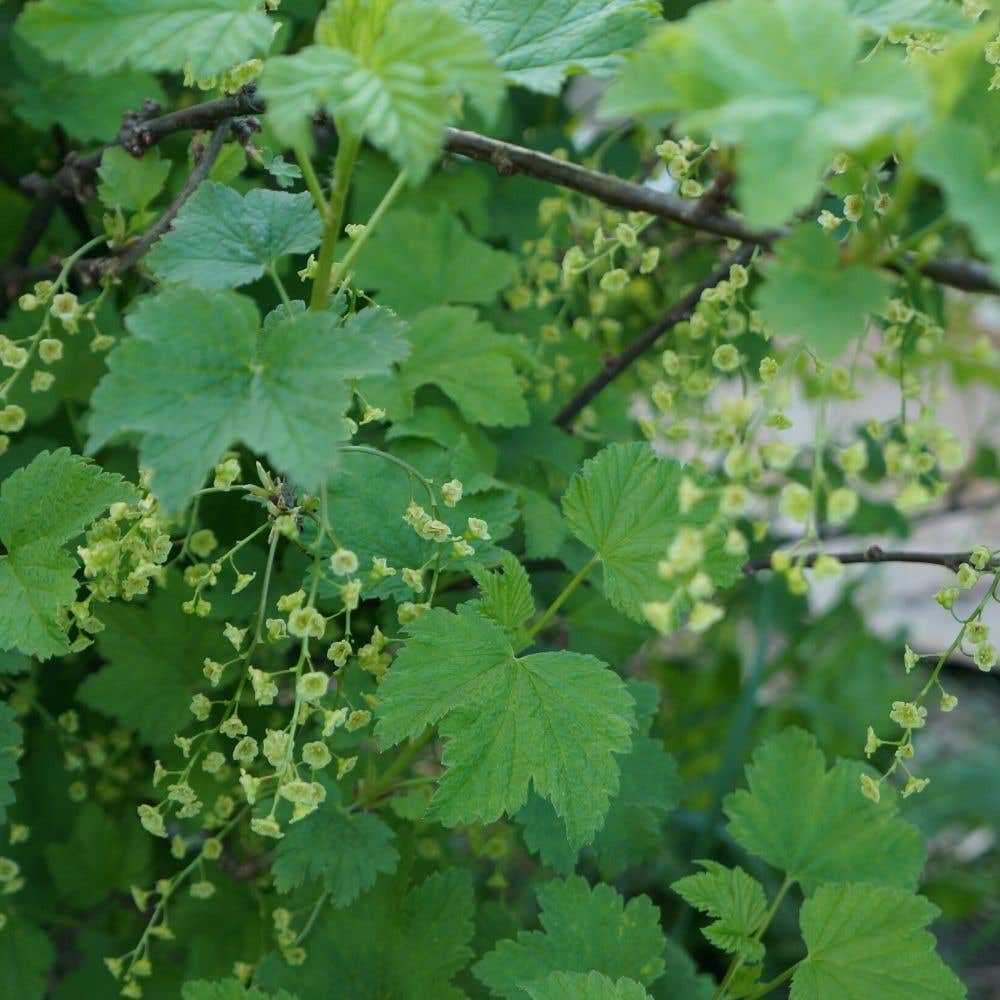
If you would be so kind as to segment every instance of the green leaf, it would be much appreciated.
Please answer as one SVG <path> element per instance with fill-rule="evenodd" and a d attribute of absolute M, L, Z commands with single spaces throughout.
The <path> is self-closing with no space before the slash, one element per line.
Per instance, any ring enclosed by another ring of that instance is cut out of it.
<path fill-rule="evenodd" d="M 118 208 L 131 212 L 141 212 L 154 200 L 163 188 L 172 165 L 171 161 L 160 159 L 158 149 L 147 150 L 141 158 L 134 157 L 118 146 L 108 147 L 104 152 L 97 172 L 101 182 L 98 187 L 98 194 L 103 204 L 110 209 Z"/>
<path fill-rule="evenodd" d="M 512 639 L 520 635 L 522 627 L 535 612 L 535 603 L 530 580 L 526 571 L 516 556 L 504 550 L 499 566 L 493 570 L 480 566 L 474 567 L 472 572 L 480 592 L 480 598 L 472 604 L 480 613 L 498 623 Z"/>
<path fill-rule="evenodd" d="M 924 849 L 918 829 L 898 816 L 895 804 L 886 797 L 877 805 L 859 794 L 859 777 L 865 768 L 854 762 L 840 760 L 827 772 L 824 757 L 812 736 L 801 729 L 787 728 L 758 747 L 746 772 L 749 789 L 730 794 L 724 804 L 731 834 L 743 848 L 785 872 L 810 894 L 822 882 L 843 881 L 864 882 L 908 888 L 915 887 L 924 864 Z"/>
<path fill-rule="evenodd" d="M 921 136 L 916 150 L 915 163 L 919 170 L 941 186 L 946 195 L 949 213 L 957 220 L 967 226 L 980 250 L 992 261 L 995 273 L 1000 273 L 1000 177 L 996 168 L 1000 162 L 984 131 L 975 125 L 959 122 L 943 122 L 934 126 Z"/>
<path fill-rule="evenodd" d="M 0 538 L 8 553 L 0 557 L 0 649 L 16 648 L 26 654 L 44 658 L 69 651 L 64 627 L 58 619 L 59 612 L 75 599 L 77 588 L 75 577 L 76 561 L 61 546 L 79 534 L 114 502 L 133 499 L 135 490 L 119 476 L 103 472 L 99 467 L 63 448 L 54 452 L 42 451 L 27 466 L 17 469 L 0 486 Z"/>
<path fill-rule="evenodd" d="M 656 568 L 681 527 L 701 528 L 708 524 L 715 512 L 715 501 L 707 497 L 682 515 L 678 492 L 684 475 L 705 486 L 709 481 L 675 461 L 658 458 L 647 444 L 638 443 L 609 445 L 587 462 L 571 481 L 562 500 L 563 512 L 574 535 L 594 551 L 603 567 L 603 591 L 613 606 L 637 621 L 645 621 L 641 606 L 648 601 L 674 599 L 678 585 L 660 578 Z M 718 588 L 730 585 L 739 578 L 740 560 L 725 554 L 719 533 L 711 533 L 706 541 L 706 560 L 703 568 Z"/>
<path fill-rule="evenodd" d="M 923 929 L 940 912 L 924 898 L 896 888 L 861 885 L 830 885 L 821 887 L 801 908 L 800 925 L 809 954 L 796 968 L 792 981 L 791 1000 L 905 1000 L 919 996 L 923 1000 L 961 1000 L 967 995 L 964 987 L 936 953 L 934 937 Z"/>
<path fill-rule="evenodd" d="M 180 606 L 190 595 L 177 574 L 172 572 L 165 587 L 158 589 L 147 603 L 113 603 L 101 608 L 99 614 L 106 627 L 97 637 L 98 650 L 109 663 L 85 680 L 78 690 L 78 698 L 84 704 L 105 715 L 114 717 L 125 727 L 136 730 L 145 743 L 156 746 L 168 743 L 174 734 L 187 728 L 193 718 L 188 710 L 191 697 L 207 685 L 201 673 L 204 657 L 226 660 L 218 623 L 184 614 Z"/>
<path fill-rule="evenodd" d="M 132 884 L 144 884 L 149 878 L 148 869 L 152 859 L 152 840 L 137 823 L 116 821 L 93 802 L 84 802 L 77 816 L 68 840 L 45 844 L 45 855 L 53 880 L 62 899 L 76 909 L 88 909 L 98 905 L 114 890 L 127 891 Z"/>
<path fill-rule="evenodd" d="M 618 53 L 633 47 L 656 22 L 657 5 L 637 0 L 562 0 L 540 4 L 526 4 L 513 0 L 447 0 L 449 6 L 459 12 L 483 37 L 509 82 L 546 94 L 557 95 L 568 74 L 608 75 L 620 65 Z"/>
<path fill-rule="evenodd" d="M 453 303 L 488 304 L 512 281 L 517 272 L 516 258 L 472 237 L 454 215 L 443 209 L 429 215 L 410 210 L 395 211 L 384 219 L 358 257 L 355 268 L 357 281 L 362 287 L 380 290 L 379 301 L 408 317 L 432 306 Z"/>
<path fill-rule="evenodd" d="M 374 885 L 379 874 L 392 874 L 399 861 L 399 854 L 393 845 L 395 838 L 393 831 L 377 817 L 369 813 L 344 811 L 334 790 L 320 808 L 304 819 L 290 826 L 277 848 L 271 871 L 278 891 L 285 892 L 305 884 L 313 885 L 322 880 L 335 907 L 346 907 Z"/>
<path fill-rule="evenodd" d="M 623 977 L 615 981 L 597 972 L 586 973 L 555 973 L 536 983 L 524 987 L 525 991 L 532 1000 L 564 1000 L 568 997 L 572 997 L 576 1000 L 649 1000 L 649 995 L 639 983 Z"/>
<path fill-rule="evenodd" d="M 302 140 L 306 120 L 318 107 L 326 110 L 347 133 L 366 138 L 389 155 L 419 183 L 439 152 L 443 132 L 453 115 L 452 97 L 463 91 L 484 117 L 491 119 L 496 113 L 503 91 L 502 79 L 483 41 L 470 27 L 436 4 L 402 2 L 393 5 L 377 29 L 374 44 L 352 50 L 315 45 L 290 56 L 279 56 L 268 61 L 261 78 L 261 89 L 268 102 L 269 118 L 276 133 L 289 145 Z"/>
<path fill-rule="evenodd" d="M 467 873 L 454 869 L 429 876 L 420 886 L 408 888 L 402 879 L 381 879 L 375 888 L 346 910 L 324 909 L 310 934 L 306 961 L 296 968 L 274 953 L 266 957 L 257 971 L 256 985 L 272 990 L 282 986 L 308 1000 L 336 995 L 359 1000 L 459 1000 L 465 995 L 450 982 L 472 957 L 474 899 L 470 880 Z"/>
<path fill-rule="evenodd" d="M 148 265 L 160 282 L 190 284 L 207 290 L 239 286 L 257 280 L 284 255 L 308 253 L 320 243 L 322 223 L 307 192 L 294 194 L 257 188 L 251 190 L 245 197 L 225 185 L 209 181 L 204 183 L 182 209 L 169 232 L 154 245 L 147 258 Z"/>
<path fill-rule="evenodd" d="M 530 417 L 523 390 L 510 355 L 510 338 L 497 333 L 490 324 L 477 320 L 474 309 L 458 307 L 440 307 L 423 311 L 408 326 L 406 335 L 412 349 L 394 381 L 402 392 L 411 399 L 422 385 L 434 385 L 451 398 L 468 421 L 490 427 L 525 425 Z M 475 373 L 475 380 L 470 379 L 470 371 Z"/>
<path fill-rule="evenodd" d="M 37 130 L 46 130 L 59 123 L 69 135 L 83 141 L 110 141 L 117 135 L 125 113 L 140 106 L 144 100 L 165 101 L 165 92 L 152 74 L 127 69 L 99 76 L 77 73 L 49 60 L 16 33 L 10 39 L 14 58 L 22 73 L 9 84 L 15 114 Z"/>
<path fill-rule="evenodd" d="M 664 956 L 666 968 L 665 974 L 651 986 L 650 991 L 655 1000 L 712 1000 L 716 990 L 716 983 L 710 975 L 699 972 L 694 962 L 684 949 L 668 937 Z"/>
<path fill-rule="evenodd" d="M 436 545 L 420 538 L 402 518 L 411 500 L 427 505 L 427 495 L 411 478 L 405 470 L 378 456 L 364 453 L 345 454 L 328 482 L 329 513 L 341 543 L 357 554 L 362 566 L 363 595 L 409 600 L 414 596 L 402 581 L 400 574 L 378 581 L 372 580 L 368 573 L 375 557 L 389 558 L 395 568 L 423 566 L 434 554 Z M 510 536 L 516 516 L 513 494 L 506 490 L 492 489 L 462 498 L 455 508 L 439 507 L 438 516 L 459 536 L 466 530 L 468 516 L 486 519 L 494 542 Z M 450 477 L 447 451 L 433 448 L 437 464 L 425 460 L 424 456 L 402 452 L 401 457 L 413 463 L 421 474 L 442 483 Z M 477 555 L 450 565 L 469 570 L 476 560 L 488 558 L 493 543 L 476 543 Z M 320 593 L 334 593 L 322 584 Z"/>
<path fill-rule="evenodd" d="M 598 972 L 612 978 L 626 977 L 647 986 L 664 972 L 663 954 L 665 942 L 657 910 L 646 896 L 636 896 L 627 903 L 611 886 L 601 884 L 591 888 L 582 877 L 547 882 L 538 889 L 541 931 L 520 932 L 515 940 L 504 940 L 472 967 L 473 974 L 496 996 L 512 1000 L 522 1000 L 521 987 L 541 980 L 555 972 Z"/>
<path fill-rule="evenodd" d="M 531 783 L 565 821 L 570 842 L 577 846 L 594 838 L 618 786 L 619 770 L 615 755 L 627 752 L 634 723 L 633 702 L 621 680 L 597 658 L 566 652 L 533 654 L 518 659 L 502 627 L 467 605 L 454 614 L 443 609 L 430 609 L 408 628 L 409 636 L 380 687 L 376 734 L 383 748 L 396 745 L 406 738 L 419 736 L 427 726 L 437 724 L 446 745 L 442 760 L 445 770 L 432 802 L 432 815 L 446 825 L 479 820 L 487 823 L 517 811 L 524 803 Z"/>
<path fill-rule="evenodd" d="M 926 101 L 918 72 L 886 52 L 859 63 L 860 32 L 841 0 L 816 0 L 805 5 L 798 0 L 730 0 L 696 6 L 684 21 L 662 30 L 626 69 L 619 85 L 612 89 L 604 105 L 605 115 L 655 114 L 677 116 L 680 133 L 703 133 L 738 147 L 737 172 L 741 205 L 751 225 L 777 225 L 812 201 L 826 167 L 837 152 L 858 150 L 923 118 Z"/>
<path fill-rule="evenodd" d="M 847 0 L 847 7 L 850 15 L 871 30 L 884 35 L 891 29 L 898 28 L 910 31 L 933 31 L 965 28 L 971 24 L 970 20 L 963 16 L 959 8 L 946 0 Z"/>
<path fill-rule="evenodd" d="M 634 735 L 630 751 L 619 759 L 621 775 L 618 793 L 614 797 L 603 825 L 596 835 L 591 849 L 603 878 L 610 881 L 628 868 L 655 857 L 662 848 L 664 819 L 679 803 L 682 789 L 676 762 L 664 749 L 659 739 L 646 735 L 652 719 L 644 714 L 641 700 L 646 686 L 631 681 L 627 687 L 635 699 L 640 734 Z M 564 874 L 571 872 L 576 865 L 577 853 L 567 842 L 565 826 L 547 802 L 533 794 L 518 815 L 528 847 L 539 854 L 542 860 Z M 651 711 L 657 710 L 655 700 Z"/>
<path fill-rule="evenodd" d="M 93 74 L 105 74 L 127 65 L 151 71 L 188 71 L 196 78 L 207 78 L 266 50 L 271 43 L 274 26 L 257 0 L 144 0 L 139 5 L 133 0 L 39 0 L 26 6 L 17 23 L 18 30 L 33 46 L 71 69 Z"/>
<path fill-rule="evenodd" d="M 21 1000 L 41 1000 L 46 995 L 50 970 L 55 960 L 55 951 L 46 934 L 38 927 L 20 917 L 12 916 L 0 934 L 0 995 Z"/>
<path fill-rule="evenodd" d="M 144 434 L 139 446 L 140 462 L 152 470 L 153 489 L 168 511 L 180 510 L 222 454 L 238 440 L 267 455 L 271 462 L 305 487 L 315 487 L 333 469 L 338 443 L 348 435 L 342 418 L 351 401 L 350 379 L 385 372 L 406 354 L 406 345 L 399 335 L 401 324 L 385 310 L 367 309 L 342 322 L 332 312 L 300 314 L 269 326 L 261 336 L 259 315 L 254 302 L 234 293 L 172 288 L 141 300 L 126 322 L 132 335 L 118 344 L 108 358 L 109 371 L 92 396 L 89 449 L 95 450 L 124 430 Z"/>
<path fill-rule="evenodd" d="M 888 300 L 892 286 L 889 278 L 863 264 L 840 264 L 837 243 L 814 224 L 807 223 L 800 226 L 774 246 L 775 259 L 764 266 L 766 281 L 758 293 L 757 301 L 766 323 L 775 335 L 803 338 L 810 347 L 825 357 L 834 357 L 865 331 L 868 316 L 882 310 Z"/>
<path fill-rule="evenodd" d="M 296 996 L 283 990 L 271 994 L 252 987 L 247 988 L 238 979 L 228 979 L 215 982 L 205 980 L 193 981 L 184 984 L 181 994 L 182 1000 L 297 1000 Z"/>
<path fill-rule="evenodd" d="M 23 743 L 23 733 L 14 712 L 6 702 L 0 702 L 0 830 L 7 822 L 7 807 L 14 803 L 15 795 L 12 785 L 20 776 L 19 760 Z"/>
<path fill-rule="evenodd" d="M 749 963 L 758 963 L 764 957 L 764 947 L 755 936 L 762 926 L 767 910 L 767 900 L 761 884 L 741 868 L 729 868 L 710 860 L 695 861 L 705 871 L 676 880 L 671 886 L 688 904 L 716 919 L 702 930 L 707 939 L 722 950 L 739 956 Z"/>

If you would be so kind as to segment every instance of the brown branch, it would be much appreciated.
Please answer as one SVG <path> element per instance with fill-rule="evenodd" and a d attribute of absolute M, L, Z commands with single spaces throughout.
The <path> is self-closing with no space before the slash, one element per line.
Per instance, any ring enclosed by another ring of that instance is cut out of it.
<path fill-rule="evenodd" d="M 593 377 L 565 404 L 553 419 L 554 424 L 567 429 L 575 418 L 603 389 L 620 375 L 662 336 L 674 326 L 690 317 L 699 303 L 702 293 L 728 277 L 730 267 L 735 263 L 745 264 L 750 258 L 755 248 L 747 244 L 712 272 L 670 307 L 664 316 L 633 341 L 620 353 L 606 360 L 600 372 Z"/>
<path fill-rule="evenodd" d="M 501 174 L 508 175 L 519 172 L 593 197 L 607 204 L 628 210 L 644 212 L 687 227 L 766 247 L 786 233 L 787 228 L 755 229 L 733 215 L 715 211 L 705 211 L 700 200 L 686 199 L 614 177 L 531 149 L 463 130 L 448 128 L 445 137 L 445 147 L 448 151 L 493 164 Z M 919 265 L 921 272 L 939 283 L 965 290 L 999 294 L 1000 288 L 985 265 L 976 260 L 932 260 Z"/>
<path fill-rule="evenodd" d="M 90 268 L 99 267 L 103 273 L 118 273 L 135 265 L 159 237 L 168 231 L 173 221 L 185 203 L 208 175 L 219 155 L 230 130 L 231 120 L 227 117 L 217 125 L 210 139 L 180 192 L 156 222 L 146 230 L 142 236 L 124 247 L 115 255 L 102 261 L 89 261 Z"/>
<path fill-rule="evenodd" d="M 962 563 L 968 562 L 971 552 L 940 553 L 921 551 L 887 551 L 876 545 L 872 545 L 865 550 L 839 553 L 833 552 L 829 553 L 811 552 L 795 561 L 807 567 L 812 566 L 821 555 L 831 555 L 844 564 L 875 564 L 888 562 L 933 565 L 956 571 Z M 772 569 L 770 558 L 749 561 L 743 567 L 743 572 L 748 575 Z M 1000 567 L 1000 559 L 994 559 L 988 568 L 993 569 Z"/>

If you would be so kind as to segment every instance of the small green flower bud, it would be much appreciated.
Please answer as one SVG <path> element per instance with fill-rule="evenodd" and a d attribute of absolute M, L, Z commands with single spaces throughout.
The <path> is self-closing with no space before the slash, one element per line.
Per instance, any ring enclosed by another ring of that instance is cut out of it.
<path fill-rule="evenodd" d="M 240 629 L 230 623 L 226 623 L 223 632 L 224 636 L 234 647 L 237 651 L 241 648 L 247 629 Z"/>
<path fill-rule="evenodd" d="M 442 497 L 445 505 L 451 508 L 455 507 L 461 500 L 463 495 L 463 484 L 458 479 L 452 479 L 442 485 L 441 490 Z"/>
<path fill-rule="evenodd" d="M 716 348 L 713 353 L 712 360 L 714 367 L 723 372 L 731 372 L 738 368 L 741 362 L 740 354 L 736 347 L 731 344 L 723 344 Z"/>
<path fill-rule="evenodd" d="M 304 674 L 300 677 L 297 686 L 297 693 L 305 702 L 315 702 L 322 698 L 327 692 L 329 681 L 328 675 L 320 671 L 312 671 Z"/>
<path fill-rule="evenodd" d="M 288 631 L 290 635 L 302 638 L 322 638 L 325 632 L 326 624 L 324 616 L 312 605 L 293 610 L 288 618 Z"/>
<path fill-rule="evenodd" d="M 811 491 L 802 484 L 793 482 L 787 484 L 782 488 L 779 505 L 782 514 L 797 522 L 804 523 L 811 517 L 814 509 L 814 499 Z"/>
<path fill-rule="evenodd" d="M 314 741 L 305 744 L 302 748 L 302 758 L 303 762 L 314 770 L 319 770 L 325 768 L 330 762 L 332 757 L 328 748 L 324 742 Z"/>
<path fill-rule="evenodd" d="M 389 565 L 386 557 L 372 557 L 372 563 L 371 576 L 375 581 L 396 575 L 396 569 Z"/>
<path fill-rule="evenodd" d="M 261 836 L 276 839 L 281 839 L 283 834 L 279 825 L 275 820 L 270 817 L 256 817 L 251 820 L 251 830 Z"/>
<path fill-rule="evenodd" d="M 776 359 L 770 356 L 765 356 L 760 362 L 758 370 L 761 381 L 765 384 L 771 384 L 779 374 L 780 366 Z"/>
<path fill-rule="evenodd" d="M 475 517 L 469 517 L 467 523 L 467 535 L 471 538 L 485 541 L 491 538 L 488 525 L 486 521 Z"/>
<path fill-rule="evenodd" d="M 16 404 L 8 404 L 0 410 L 0 431 L 7 433 L 15 433 L 21 430 L 24 426 L 26 419 L 26 411 L 20 406 Z"/>
<path fill-rule="evenodd" d="M 894 701 L 888 717 L 905 729 L 911 729 L 922 728 L 925 724 L 927 709 L 912 702 Z"/>
<path fill-rule="evenodd" d="M 627 286 L 629 282 L 629 275 L 624 269 L 616 268 L 605 273 L 600 280 L 599 285 L 602 290 L 609 293 L 616 294 L 622 292 Z"/>
<path fill-rule="evenodd" d="M 200 693 L 192 697 L 189 708 L 191 712 L 198 721 L 205 721 L 209 716 L 212 705 L 210 700 L 204 695 Z"/>
<path fill-rule="evenodd" d="M 256 740 L 249 736 L 244 736 L 234 747 L 232 753 L 234 760 L 242 764 L 247 765 L 251 764 L 256 758 L 258 754 L 258 745 Z"/>
<path fill-rule="evenodd" d="M 337 668 L 343 667 L 346 663 L 352 652 L 351 642 L 345 639 L 341 639 L 331 644 L 327 651 L 327 658 L 333 662 Z"/>
<path fill-rule="evenodd" d="M 189 547 L 192 552 L 200 558 L 207 558 L 218 546 L 218 540 L 213 531 L 209 529 L 202 529 L 193 533 L 189 542 Z"/>
<path fill-rule="evenodd" d="M 346 610 L 351 611 L 355 610 L 358 606 L 360 602 L 361 588 L 361 581 L 357 579 L 352 579 L 341 585 L 339 590 L 341 599 Z"/>
<path fill-rule="evenodd" d="M 880 790 L 879 783 L 868 774 L 864 773 L 859 775 L 860 781 L 860 788 L 863 795 L 874 803 L 878 804 L 880 800 Z"/>
<path fill-rule="evenodd" d="M 983 643 L 976 648 L 973 655 L 973 659 L 976 665 L 981 671 L 986 672 L 990 671 L 996 664 L 998 659 L 998 652 L 995 646 L 989 643 Z"/>
<path fill-rule="evenodd" d="M 167 835 L 163 818 L 161 812 L 153 806 L 146 804 L 140 804 L 137 809 L 138 816 L 141 824 L 146 831 L 151 834 L 165 839 Z"/>
<path fill-rule="evenodd" d="M 960 589 L 970 589 L 978 583 L 980 576 L 979 572 L 967 563 L 962 563 L 959 568 L 956 574 L 956 582 Z"/>
<path fill-rule="evenodd" d="M 847 488 L 838 488 L 830 493 L 827 500 L 827 514 L 831 523 L 837 525 L 845 523 L 851 519 L 858 509 L 859 499 L 856 492 Z"/>
<path fill-rule="evenodd" d="M 211 774 L 217 773 L 225 764 L 225 757 L 221 752 L 215 751 L 211 751 L 205 757 L 202 763 L 202 767 L 205 772 Z"/>
<path fill-rule="evenodd" d="M 346 722 L 345 727 L 348 732 L 353 732 L 368 725 L 371 719 L 371 712 L 364 710 L 355 710 L 350 712 Z"/>
<path fill-rule="evenodd" d="M 284 762 L 289 747 L 290 739 L 289 732 L 282 730 L 275 730 L 267 729 L 263 744 L 263 752 L 266 759 L 273 767 L 277 767 Z"/>
<path fill-rule="evenodd" d="M 870 759 L 879 747 L 881 743 L 872 727 L 868 725 L 864 750 L 865 756 Z"/>

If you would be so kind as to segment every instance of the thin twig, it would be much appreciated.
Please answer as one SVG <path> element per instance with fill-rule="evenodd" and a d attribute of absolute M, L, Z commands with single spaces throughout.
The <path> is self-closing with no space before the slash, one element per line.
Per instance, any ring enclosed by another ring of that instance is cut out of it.
<path fill-rule="evenodd" d="M 727 277 L 731 266 L 737 263 L 744 264 L 751 258 L 754 248 L 751 244 L 743 247 L 671 306 L 664 316 L 633 341 L 619 354 L 606 360 L 601 371 L 583 386 L 559 411 L 553 422 L 564 429 L 569 427 L 578 414 L 609 384 L 619 376 L 662 336 L 677 324 L 689 318 L 697 306 L 704 291 L 715 286 Z"/>
<path fill-rule="evenodd" d="M 962 563 L 968 562 L 972 553 L 967 551 L 950 553 L 919 551 L 897 551 L 883 550 L 879 545 L 873 545 L 864 550 L 836 553 L 811 552 L 803 556 L 793 557 L 794 561 L 808 567 L 813 565 L 821 555 L 831 555 L 844 564 L 873 564 L 893 562 L 932 565 L 956 571 Z M 772 569 L 770 557 L 748 561 L 743 568 L 743 572 L 749 575 Z M 998 561 L 994 560 L 987 569 L 995 569 Z"/>

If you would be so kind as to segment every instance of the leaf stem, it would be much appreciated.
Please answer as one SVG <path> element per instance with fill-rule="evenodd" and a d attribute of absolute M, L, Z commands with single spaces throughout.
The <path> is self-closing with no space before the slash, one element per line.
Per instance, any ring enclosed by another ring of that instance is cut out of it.
<path fill-rule="evenodd" d="M 405 171 L 401 171 L 376 207 L 366 224 L 364 229 L 353 242 L 343 260 L 336 266 L 336 278 L 342 278 L 338 293 L 344 290 L 349 280 L 351 266 L 365 244 L 388 210 L 406 185 L 407 176 Z"/>
<path fill-rule="evenodd" d="M 531 639 L 549 623 L 568 598 L 576 591 L 596 564 L 601 560 L 596 553 L 571 579 L 541 616 L 527 632 L 527 638 Z"/>
<path fill-rule="evenodd" d="M 420 736 L 412 740 L 397 756 L 384 772 L 381 777 L 377 779 L 357 797 L 351 807 L 352 810 L 360 809 L 376 801 L 383 796 L 395 786 L 396 778 L 405 771 L 421 751 L 433 738 L 434 731 L 432 727 L 428 727 Z"/>
<path fill-rule="evenodd" d="M 334 164 L 329 204 L 311 297 L 310 307 L 315 311 L 324 308 L 329 295 L 334 257 L 344 215 L 351 179 L 361 144 L 361 139 L 342 129 L 338 129 L 340 141 Z"/>
<path fill-rule="evenodd" d="M 329 208 L 322 190 L 320 182 L 308 153 L 303 147 L 297 145 L 293 148 L 296 160 L 302 172 L 304 181 L 312 197 L 318 213 L 325 222 L 328 214 Z"/>

